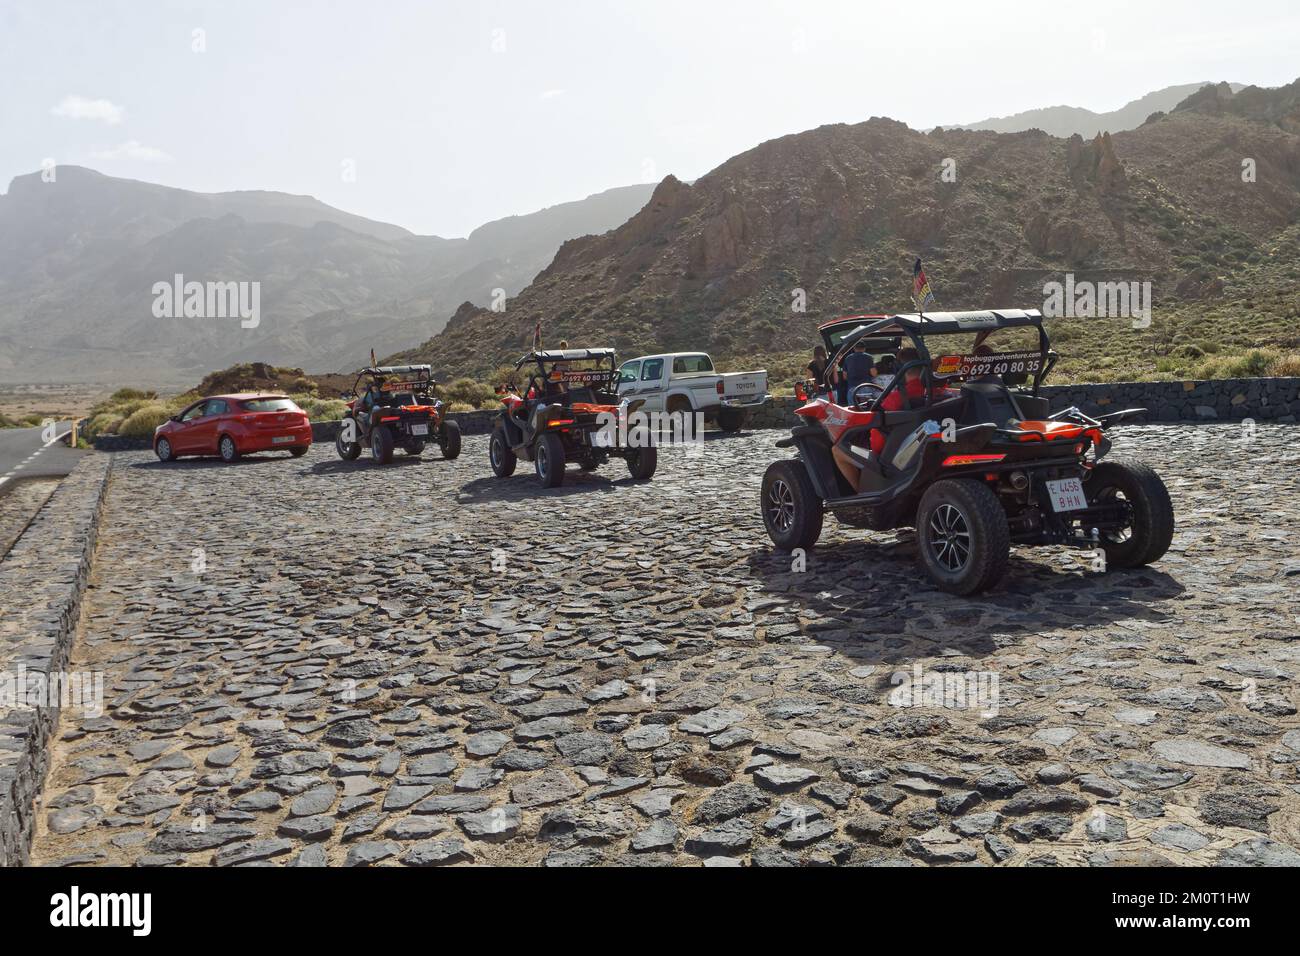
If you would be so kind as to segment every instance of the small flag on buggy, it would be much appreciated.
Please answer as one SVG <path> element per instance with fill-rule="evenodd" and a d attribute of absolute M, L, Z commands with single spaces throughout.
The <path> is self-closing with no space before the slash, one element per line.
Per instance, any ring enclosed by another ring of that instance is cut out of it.
<path fill-rule="evenodd" d="M 918 311 L 923 312 L 925 308 L 933 306 L 936 301 L 922 267 L 921 258 L 916 258 L 913 271 L 914 279 L 912 296 Z"/>
<path fill-rule="evenodd" d="M 371 367 L 377 367 L 377 362 L 375 352 L 373 348 L 370 351 Z"/>
<path fill-rule="evenodd" d="M 533 339 L 533 348 L 535 352 L 541 349 L 541 321 L 540 319 L 536 322 Z"/>

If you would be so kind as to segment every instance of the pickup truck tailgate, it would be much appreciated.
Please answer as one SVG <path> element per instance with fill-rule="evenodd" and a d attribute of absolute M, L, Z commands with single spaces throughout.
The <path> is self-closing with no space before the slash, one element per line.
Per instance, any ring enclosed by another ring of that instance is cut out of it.
<path fill-rule="evenodd" d="M 751 372 L 729 373 L 719 375 L 723 388 L 723 398 L 741 403 L 760 402 L 767 396 L 767 374 L 765 370 Z"/>

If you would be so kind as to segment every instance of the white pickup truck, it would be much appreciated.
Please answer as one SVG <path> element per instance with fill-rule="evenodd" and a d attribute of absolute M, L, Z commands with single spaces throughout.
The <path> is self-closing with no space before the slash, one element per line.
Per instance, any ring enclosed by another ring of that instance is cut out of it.
<path fill-rule="evenodd" d="M 743 428 L 749 408 L 761 406 L 768 400 L 766 370 L 725 374 L 716 372 L 711 358 L 706 353 L 684 352 L 639 357 L 623 363 L 620 368 L 619 396 L 643 400 L 642 412 L 701 412 L 707 420 L 715 420 L 724 431 L 735 432 Z"/>

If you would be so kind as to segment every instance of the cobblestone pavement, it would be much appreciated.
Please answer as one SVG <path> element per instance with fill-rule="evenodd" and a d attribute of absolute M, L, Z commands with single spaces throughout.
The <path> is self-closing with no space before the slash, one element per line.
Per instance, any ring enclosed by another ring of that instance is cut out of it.
<path fill-rule="evenodd" d="M 757 512 L 758 483 L 781 432 L 711 438 L 698 457 L 666 453 L 652 483 L 631 484 L 620 461 L 546 494 L 524 469 L 505 482 L 490 476 L 484 438 L 468 438 L 462 459 L 343 464 L 321 445 L 305 457 L 160 465 L 144 454 L 119 455 L 73 666 L 107 672 L 103 715 L 64 715 L 32 861 L 140 864 L 534 864 L 1155 863 L 1300 864 L 1300 723 L 1295 706 L 1300 654 L 1300 557 L 1293 538 L 1300 496 L 1296 427 L 1214 425 L 1130 428 L 1115 449 L 1158 466 L 1173 494 L 1179 524 L 1170 554 L 1147 570 L 1094 573 L 1087 554 L 1054 548 L 1016 551 L 1005 584 L 975 600 L 937 593 L 917 572 L 907 534 L 870 534 L 829 521 L 802 574 L 770 547 Z M 949 696 L 907 692 L 931 689 L 934 676 L 947 677 Z"/>
<path fill-rule="evenodd" d="M 0 494 L 0 560 L 6 555 L 24 531 L 32 519 L 57 488 L 60 479 L 40 478 L 20 482 L 10 488 L 5 488 L 6 494 Z"/>

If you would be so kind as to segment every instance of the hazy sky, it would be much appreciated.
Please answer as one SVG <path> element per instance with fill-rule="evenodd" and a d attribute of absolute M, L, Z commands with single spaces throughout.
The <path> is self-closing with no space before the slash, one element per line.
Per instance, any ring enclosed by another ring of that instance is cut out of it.
<path fill-rule="evenodd" d="M 49 158 L 117 175 L 205 191 L 264 188 L 311 194 L 337 207 L 422 232 L 455 237 L 486 221 L 668 174 L 691 179 L 766 139 L 826 124 L 887 115 L 920 129 L 1063 103 L 1106 111 L 1159 87 L 1209 79 L 1277 86 L 1300 77 L 1300 6 L 1294 1 L 1051 4 L 752 0 L 356 0 L 184 2 L 180 0 L 0 0 L 0 189 Z"/>

